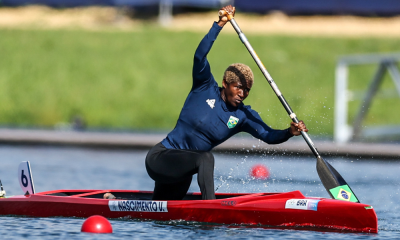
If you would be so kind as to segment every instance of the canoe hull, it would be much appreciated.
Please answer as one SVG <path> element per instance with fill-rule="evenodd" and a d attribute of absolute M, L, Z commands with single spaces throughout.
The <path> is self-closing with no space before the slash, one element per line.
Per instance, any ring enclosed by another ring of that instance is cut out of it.
<path fill-rule="evenodd" d="M 323 198 L 307 198 L 298 191 L 283 193 L 229 194 L 217 194 L 217 200 L 195 200 L 200 198 L 200 193 L 189 193 L 185 200 L 175 201 L 154 201 L 150 200 L 152 192 L 142 191 L 116 190 L 57 190 L 25 196 L 16 196 L 0 199 L 0 215 L 10 215 L 38 217 L 79 217 L 86 218 L 93 215 L 101 215 L 107 218 L 124 218 L 154 220 L 164 221 L 179 220 L 223 224 L 233 224 L 263 226 L 286 228 L 298 228 L 376 233 L 378 232 L 377 215 L 370 205 Z M 105 192 L 111 192 L 120 199 L 109 200 L 101 198 Z"/>

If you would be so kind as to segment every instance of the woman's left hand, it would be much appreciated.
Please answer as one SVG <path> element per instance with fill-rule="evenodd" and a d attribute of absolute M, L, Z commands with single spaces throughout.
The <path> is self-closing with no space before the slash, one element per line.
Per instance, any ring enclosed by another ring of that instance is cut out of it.
<path fill-rule="evenodd" d="M 299 123 L 291 122 L 290 128 L 290 132 L 295 136 L 301 135 L 301 131 L 308 132 L 308 130 L 306 126 L 302 120 L 300 120 Z"/>

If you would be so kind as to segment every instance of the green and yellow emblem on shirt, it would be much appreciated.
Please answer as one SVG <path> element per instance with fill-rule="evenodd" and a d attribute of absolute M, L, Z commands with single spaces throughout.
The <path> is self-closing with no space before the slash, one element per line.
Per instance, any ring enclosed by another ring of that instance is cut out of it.
<path fill-rule="evenodd" d="M 233 116 L 230 116 L 230 117 L 227 123 L 228 128 L 230 128 L 230 129 L 235 127 L 237 124 L 239 120 L 239 119 Z"/>

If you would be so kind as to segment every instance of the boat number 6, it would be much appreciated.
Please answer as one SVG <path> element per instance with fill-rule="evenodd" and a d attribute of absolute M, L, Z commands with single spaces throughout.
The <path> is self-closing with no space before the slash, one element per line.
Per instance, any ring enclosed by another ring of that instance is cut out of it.
<path fill-rule="evenodd" d="M 21 181 L 23 186 L 26 187 L 28 186 L 28 180 L 26 175 L 24 174 L 24 170 L 22 170 L 21 177 Z"/>

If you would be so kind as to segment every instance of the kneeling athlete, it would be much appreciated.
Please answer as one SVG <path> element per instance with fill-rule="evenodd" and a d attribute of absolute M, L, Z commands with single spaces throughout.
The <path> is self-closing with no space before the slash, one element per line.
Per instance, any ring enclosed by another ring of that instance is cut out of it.
<path fill-rule="evenodd" d="M 300 135 L 302 131 L 308 131 L 303 121 L 296 123 L 292 122 L 289 128 L 284 130 L 275 130 L 265 124 L 257 112 L 242 103 L 248 96 L 254 80 L 253 73 L 249 67 L 240 63 L 230 65 L 225 71 L 222 82 L 222 88 L 219 87 L 212 74 L 209 63 L 206 57 L 219 33 L 227 21 L 220 17 L 219 21 L 214 23 L 207 35 L 201 41 L 195 53 L 192 76 L 193 80 L 192 88 L 181 111 L 179 118 L 175 127 L 164 140 L 153 147 L 148 153 L 146 159 L 146 168 L 149 175 L 155 182 L 153 200 L 182 200 L 189 188 L 192 180 L 192 176 L 197 173 L 197 177 L 203 200 L 215 199 L 214 184 L 214 157 L 210 151 L 215 147 L 237 133 L 242 132 L 248 132 L 253 136 L 269 144 L 278 144 L 286 141 L 294 135 Z M 235 13 L 235 8 L 229 5 L 221 9 L 231 14 Z"/>

